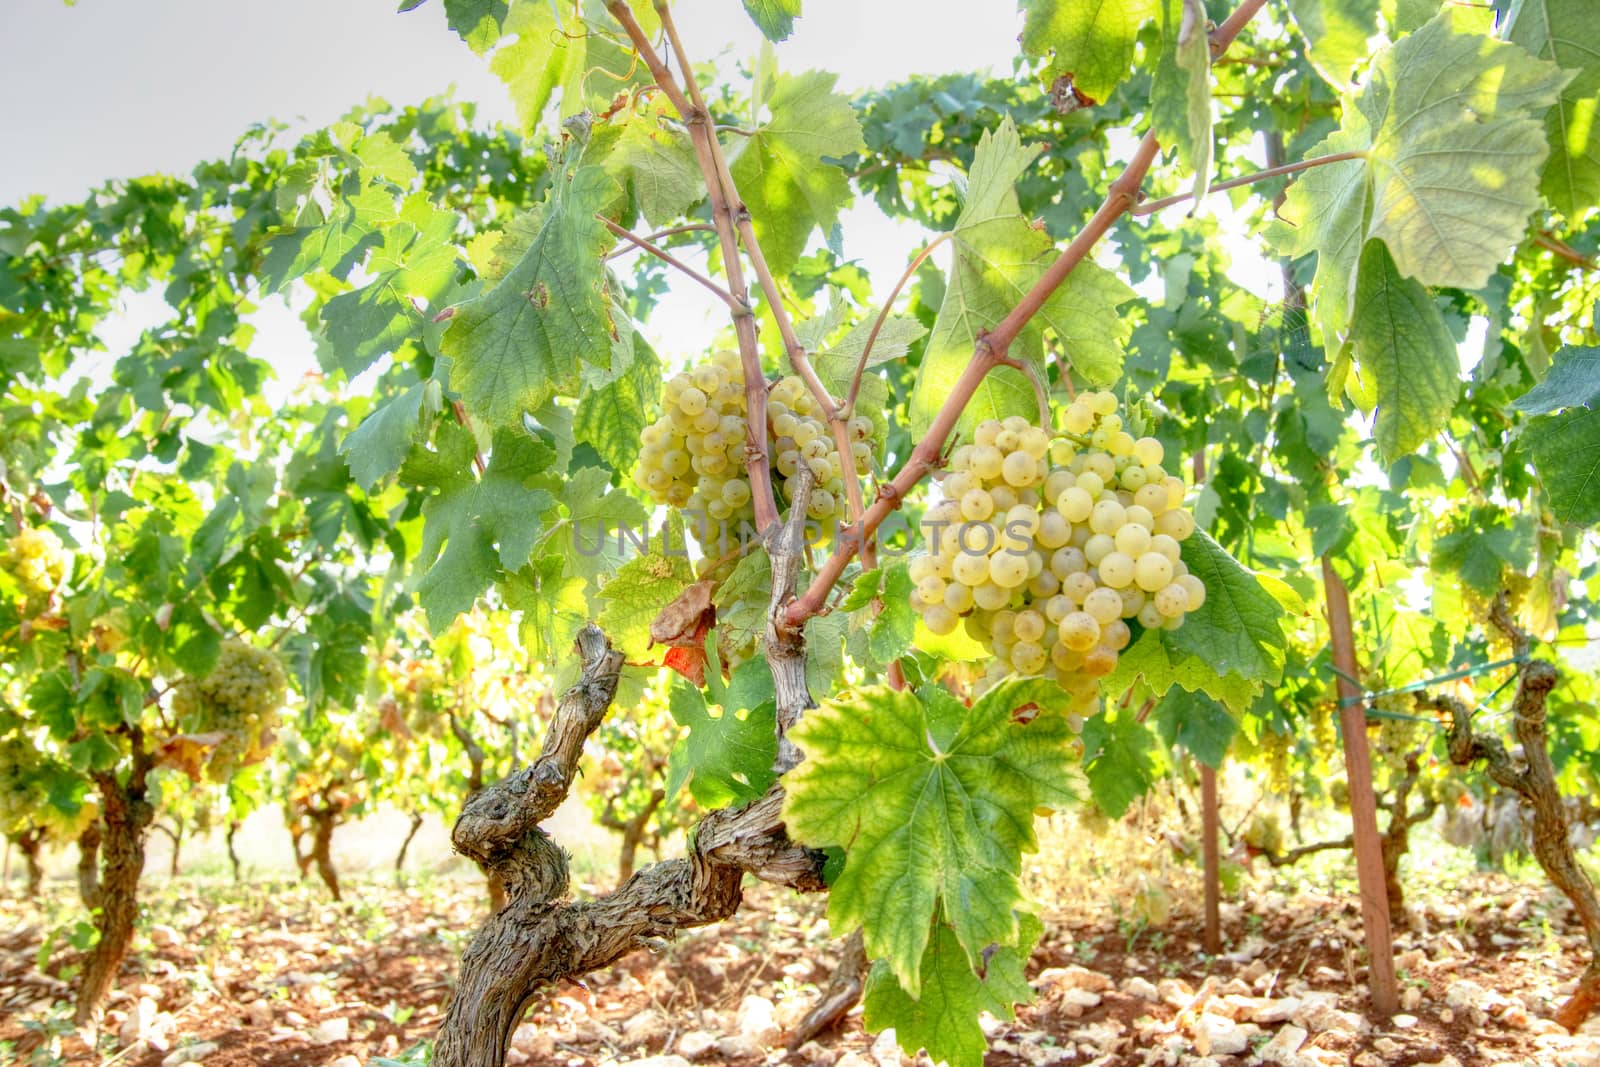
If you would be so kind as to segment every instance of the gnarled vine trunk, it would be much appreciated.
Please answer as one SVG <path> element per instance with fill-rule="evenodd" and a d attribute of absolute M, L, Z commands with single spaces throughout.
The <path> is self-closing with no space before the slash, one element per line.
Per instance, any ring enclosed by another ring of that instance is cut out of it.
<path fill-rule="evenodd" d="M 396 857 L 394 865 L 395 880 L 397 884 L 404 884 L 404 865 L 410 846 L 423 824 L 424 816 L 418 813 L 413 813 L 410 818 L 410 826 Z"/>
<path fill-rule="evenodd" d="M 99 853 L 102 836 L 101 822 L 98 818 L 84 829 L 77 839 L 79 854 L 77 869 L 77 879 L 80 896 L 85 908 L 92 911 L 99 906 Z"/>
<path fill-rule="evenodd" d="M 1522 748 L 1521 766 L 1513 760 L 1498 737 L 1472 732 L 1472 708 L 1449 696 L 1433 697 L 1431 705 L 1451 715 L 1449 742 L 1451 760 L 1460 766 L 1482 761 L 1493 781 L 1521 796 L 1533 813 L 1532 851 L 1549 879 L 1570 900 L 1589 944 L 1591 958 L 1572 997 L 1559 1009 L 1555 1020 L 1570 1031 L 1576 1031 L 1600 1005 L 1600 899 L 1572 849 L 1567 809 L 1558 787 L 1548 747 L 1547 696 L 1560 679 L 1554 666 L 1544 661 L 1528 660 L 1529 638 L 1513 623 L 1503 594 L 1494 602 L 1492 620 L 1511 639 L 1516 656 L 1523 661 L 1513 708 L 1513 731 Z"/>
<path fill-rule="evenodd" d="M 85 964 L 74 1019 L 80 1026 L 89 1023 L 111 987 L 131 941 L 138 911 L 137 889 L 145 861 L 145 841 L 156 812 L 147 799 L 146 779 L 154 761 L 144 751 L 142 731 L 132 727 L 133 766 L 126 784 L 107 772 L 94 776 L 101 797 L 102 826 L 99 844 L 100 870 L 93 894 L 97 910 L 95 924 L 99 937 Z"/>
<path fill-rule="evenodd" d="M 11 839 L 24 859 L 26 871 L 26 894 L 31 897 L 38 897 L 42 891 L 43 870 L 40 858 L 44 842 L 44 830 L 40 828 L 32 828 L 18 834 Z"/>
<path fill-rule="evenodd" d="M 319 875 L 335 901 L 341 901 L 342 897 L 337 874 L 331 856 L 331 840 L 338 821 L 337 812 L 331 807 L 320 807 L 310 812 L 314 829 L 310 860 L 314 861 Z"/>
<path fill-rule="evenodd" d="M 241 864 L 235 845 L 235 837 L 241 825 L 240 820 L 230 820 L 225 835 L 225 847 L 235 883 L 242 883 Z"/>

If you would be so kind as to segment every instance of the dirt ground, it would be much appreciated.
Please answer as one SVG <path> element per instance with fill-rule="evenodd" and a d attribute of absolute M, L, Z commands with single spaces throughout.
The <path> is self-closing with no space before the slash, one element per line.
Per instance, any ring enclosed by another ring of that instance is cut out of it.
<path fill-rule="evenodd" d="M 1533 1064 L 1551 1067 L 1600 1066 L 1600 1019 L 1571 1036 L 1549 1019 L 1581 963 L 1580 946 L 1562 903 L 1542 893 L 1536 880 L 1476 873 L 1420 886 L 1396 936 L 1405 1014 L 1376 1027 L 1366 1019 L 1359 916 L 1353 895 L 1262 878 L 1224 906 L 1226 949 L 1217 959 L 1202 955 L 1193 879 L 1162 881 L 1173 902 L 1164 925 L 1130 918 L 1123 891 L 1077 892 L 1057 884 L 1035 884 L 1049 922 L 1029 970 L 1038 997 L 1011 1022 L 985 1018 L 990 1065 L 1272 1064 L 1290 1065 Z M 467 876 L 425 878 L 407 889 L 375 876 L 353 879 L 346 902 L 333 905 L 318 886 L 269 881 L 237 887 L 219 879 L 183 879 L 150 888 L 142 929 L 98 1034 L 78 1033 L 70 1025 L 70 982 L 83 955 L 69 945 L 74 904 L 67 883 L 53 882 L 42 900 L 0 899 L 0 1063 L 163 1065 L 198 1061 L 214 1067 L 354 1067 L 399 1054 L 433 1035 L 450 992 L 456 959 L 487 907 L 479 883 Z M 652 1061 L 652 1065 L 790 1063 L 885 1067 L 907 1061 L 889 1039 L 864 1033 L 857 1012 L 841 1028 L 791 1053 L 786 1038 L 830 977 L 838 945 L 828 937 L 824 902 L 755 886 L 736 920 L 683 937 L 659 956 L 638 952 L 584 983 L 554 990 L 532 1010 L 516 1038 L 510 1063 L 560 1067 Z M 41 942 L 57 932 L 44 972 L 37 968 Z"/>

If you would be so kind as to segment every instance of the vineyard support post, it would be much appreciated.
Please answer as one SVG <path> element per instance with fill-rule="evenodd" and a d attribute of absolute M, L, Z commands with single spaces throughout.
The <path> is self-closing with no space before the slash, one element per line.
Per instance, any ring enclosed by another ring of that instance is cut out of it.
<path fill-rule="evenodd" d="M 1355 852 L 1366 946 L 1369 958 L 1369 984 L 1374 1014 L 1385 1017 L 1395 1014 L 1399 1008 L 1382 841 L 1379 836 L 1367 733 L 1367 722 L 1359 688 L 1353 680 L 1357 671 L 1347 589 L 1326 555 L 1321 562 L 1327 605 L 1333 663 L 1338 673 L 1337 684 Z"/>
<path fill-rule="evenodd" d="M 1221 949 L 1220 909 L 1219 813 L 1218 808 L 1217 774 L 1215 769 L 1201 761 L 1200 768 L 1202 799 L 1202 839 L 1204 862 L 1205 925 L 1203 948 L 1208 954 L 1217 955 Z"/>

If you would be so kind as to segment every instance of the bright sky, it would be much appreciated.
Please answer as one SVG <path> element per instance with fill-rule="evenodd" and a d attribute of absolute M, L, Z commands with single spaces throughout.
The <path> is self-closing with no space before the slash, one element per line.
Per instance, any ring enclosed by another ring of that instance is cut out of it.
<path fill-rule="evenodd" d="M 0 142 L 12 147 L 0 172 L 0 205 L 39 193 L 56 202 L 71 201 L 102 181 L 154 172 L 186 172 L 199 160 L 224 156 L 249 124 L 275 119 L 305 130 L 327 124 L 371 95 L 406 105 L 454 87 L 458 98 L 477 102 L 485 120 L 511 120 L 513 111 L 500 81 L 445 26 L 441 0 L 400 16 L 395 0 L 276 0 L 271 4 L 222 3 L 215 0 L 81 0 L 72 8 L 57 0 L 6 0 L 0 11 L 0 38 L 9 45 L 0 73 L 0 100 L 41 102 L 40 106 L 13 106 L 0 115 Z M 849 91 L 884 84 L 918 73 L 1009 70 L 1021 24 L 1013 0 L 808 0 L 793 37 L 776 48 L 783 69 L 823 68 L 840 74 L 840 88 Z M 852 209 L 843 220 L 847 254 L 859 259 L 884 291 L 927 237 L 915 226 L 892 222 L 869 204 Z M 675 7 L 686 44 L 698 58 L 754 56 L 762 39 L 736 0 L 679 0 Z M 725 309 L 688 284 L 669 317 L 657 314 L 651 330 L 679 352 L 702 348 L 725 323 Z M 297 318 L 281 301 L 269 301 L 255 317 L 260 343 L 290 379 L 289 367 L 310 365 L 310 349 Z M 96 363 L 106 362 L 166 313 L 158 297 L 131 300 L 123 320 L 103 332 L 112 351 Z"/>

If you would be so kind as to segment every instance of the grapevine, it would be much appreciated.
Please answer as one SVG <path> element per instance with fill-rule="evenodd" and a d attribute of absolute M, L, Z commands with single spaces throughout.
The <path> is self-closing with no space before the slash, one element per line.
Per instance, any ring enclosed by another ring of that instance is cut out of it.
<path fill-rule="evenodd" d="M 961 626 L 994 656 L 987 673 L 991 683 L 1011 673 L 1052 678 L 1071 694 L 1076 715 L 1091 714 L 1099 698 L 1099 680 L 1115 668 L 1119 654 L 1143 630 L 1175 629 L 1205 602 L 1206 588 L 1181 559 L 1180 543 L 1195 531 L 1194 517 L 1183 507 L 1186 484 L 1163 469 L 1164 448 L 1154 437 L 1133 437 L 1118 414 L 1115 396 L 1102 392 L 1081 395 L 1063 412 L 1064 433 L 1056 435 L 1017 416 L 978 425 L 971 444 L 956 447 L 940 486 L 942 499 L 927 510 L 921 522 L 930 550 L 912 561 L 913 603 L 929 630 L 942 636 Z"/>

